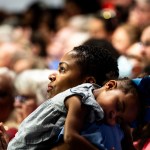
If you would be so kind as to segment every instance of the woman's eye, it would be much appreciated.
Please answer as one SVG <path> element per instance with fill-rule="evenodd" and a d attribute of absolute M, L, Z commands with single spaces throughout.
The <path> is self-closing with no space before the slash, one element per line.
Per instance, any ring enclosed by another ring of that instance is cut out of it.
<path fill-rule="evenodd" d="M 59 67 L 59 69 L 58 69 L 60 73 L 64 73 L 65 72 L 65 68 L 63 67 Z"/>

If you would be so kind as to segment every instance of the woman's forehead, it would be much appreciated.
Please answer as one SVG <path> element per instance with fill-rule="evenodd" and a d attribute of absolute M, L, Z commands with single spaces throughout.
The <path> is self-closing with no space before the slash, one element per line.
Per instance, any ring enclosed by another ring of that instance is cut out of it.
<path fill-rule="evenodd" d="M 62 58 L 67 55 L 67 56 L 71 56 L 70 57 L 76 54 L 77 52 L 75 50 L 71 50 L 67 52 L 66 52 Z"/>
<path fill-rule="evenodd" d="M 67 52 L 61 59 L 60 62 L 70 61 L 71 62 L 75 62 L 73 63 L 77 62 L 75 60 L 77 59 L 73 58 L 73 55 L 77 52 L 71 51 Z"/>

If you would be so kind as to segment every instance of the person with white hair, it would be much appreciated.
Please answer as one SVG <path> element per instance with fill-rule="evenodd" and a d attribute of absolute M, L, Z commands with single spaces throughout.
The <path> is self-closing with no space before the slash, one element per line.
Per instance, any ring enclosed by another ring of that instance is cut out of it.
<path fill-rule="evenodd" d="M 53 71 L 46 69 L 29 69 L 31 70 L 26 70 L 17 75 L 14 85 L 16 89 L 17 97 L 16 95 L 14 105 L 16 112 L 18 126 L 32 111 L 33 111 L 43 102 L 47 99 L 47 85 L 49 82 L 48 78 L 49 74 L 53 72 Z"/>

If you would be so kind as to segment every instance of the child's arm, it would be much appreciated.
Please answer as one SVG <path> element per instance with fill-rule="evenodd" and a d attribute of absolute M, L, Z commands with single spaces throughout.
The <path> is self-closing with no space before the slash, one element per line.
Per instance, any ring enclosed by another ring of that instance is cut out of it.
<path fill-rule="evenodd" d="M 98 149 L 94 146 L 88 141 L 83 137 L 80 134 L 81 129 L 82 129 L 85 122 L 85 120 L 87 113 L 88 110 L 87 110 L 86 106 L 81 103 L 80 97 L 75 96 L 71 96 L 73 97 L 68 98 L 65 103 L 66 107 L 67 107 L 68 111 L 65 123 L 64 132 L 64 142 L 69 146 L 71 150 L 76 149 L 74 150 L 81 149 L 92 150 L 96 150 Z"/>

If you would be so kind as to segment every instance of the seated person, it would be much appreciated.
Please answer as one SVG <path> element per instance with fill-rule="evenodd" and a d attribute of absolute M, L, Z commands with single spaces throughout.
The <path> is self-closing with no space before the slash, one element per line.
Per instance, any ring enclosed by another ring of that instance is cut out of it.
<path fill-rule="evenodd" d="M 23 121 L 20 127 L 18 132 L 13 140 L 8 144 L 8 149 L 18 149 L 41 148 L 47 149 L 52 147 L 56 143 L 58 135 L 64 126 L 64 142 L 69 145 L 72 149 L 83 148 L 90 149 L 94 149 L 101 148 L 99 141 L 94 140 L 94 137 L 89 137 L 90 143 L 84 137 L 80 135 L 81 130 L 88 124 L 93 123 L 100 125 L 102 119 L 107 123 L 111 125 L 115 125 L 118 118 L 122 118 L 125 122 L 129 122 L 133 121 L 136 117 L 139 107 L 138 105 L 139 103 L 138 93 L 134 84 L 131 80 L 125 79 L 121 80 L 111 80 L 107 82 L 101 89 L 98 85 L 86 83 L 73 88 L 67 90 L 57 95 L 45 102 L 28 117 Z M 96 147 L 93 146 L 90 142 L 94 144 Z M 99 134 L 99 131 L 94 132 Z M 99 136 L 96 137 L 99 139 Z M 36 118 L 33 116 L 37 116 Z"/>

